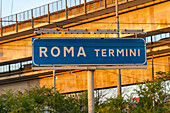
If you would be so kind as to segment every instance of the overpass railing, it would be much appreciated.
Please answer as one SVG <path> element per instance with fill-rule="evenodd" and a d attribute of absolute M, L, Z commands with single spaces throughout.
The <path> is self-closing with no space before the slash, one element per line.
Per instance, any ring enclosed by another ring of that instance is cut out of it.
<path fill-rule="evenodd" d="M 33 58 L 29 57 L 27 58 L 20 59 L 16 60 L 13 60 L 5 62 L 0 63 L 0 77 L 6 73 L 8 73 L 18 71 L 22 71 L 28 68 L 31 69 L 32 59 Z"/>
<path fill-rule="evenodd" d="M 19 32 L 19 30 L 29 29 L 33 28 L 37 25 L 42 24 L 49 24 L 57 20 L 58 19 L 62 19 L 62 18 L 66 19 L 70 16 L 77 15 L 75 14 L 87 13 L 87 11 L 90 11 L 98 8 L 105 7 L 105 8 L 110 5 L 114 5 L 115 4 L 115 0 L 58 0 L 58 1 L 38 7 L 32 9 L 19 13 L 5 17 L 1 18 L 0 32 L 1 36 L 5 35 L 5 33 L 11 32 L 15 33 Z M 119 0 L 119 4 L 124 3 L 133 0 Z"/>

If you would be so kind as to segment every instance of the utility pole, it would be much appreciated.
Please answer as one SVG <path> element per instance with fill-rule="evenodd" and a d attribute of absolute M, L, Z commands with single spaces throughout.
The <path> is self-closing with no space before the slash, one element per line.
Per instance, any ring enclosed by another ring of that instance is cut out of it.
<path fill-rule="evenodd" d="M 117 76 L 117 96 L 121 96 L 121 69 L 118 69 L 117 73 L 118 71 Z M 118 5 L 118 0 L 116 0 L 115 4 L 116 16 L 117 30 L 117 38 L 120 38 L 119 31 L 119 15 L 118 10 L 119 12 Z"/>

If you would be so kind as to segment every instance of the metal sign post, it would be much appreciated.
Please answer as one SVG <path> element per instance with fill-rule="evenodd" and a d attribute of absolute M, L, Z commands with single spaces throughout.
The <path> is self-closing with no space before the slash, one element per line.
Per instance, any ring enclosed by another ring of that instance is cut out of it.
<path fill-rule="evenodd" d="M 117 77 L 117 96 L 121 96 L 121 69 L 117 69 L 119 70 L 116 72 L 118 72 Z M 116 10 L 116 15 L 117 23 L 116 21 L 117 25 L 117 38 L 120 38 L 119 33 L 119 15 L 118 10 L 119 12 L 118 5 L 118 0 L 116 0 L 115 4 L 116 8 L 115 6 Z"/>
<path fill-rule="evenodd" d="M 88 113 L 94 113 L 94 70 L 89 70 L 87 71 L 88 81 Z"/>
<path fill-rule="evenodd" d="M 53 78 L 54 90 L 55 93 L 56 89 L 56 81 L 55 78 L 56 80 L 55 76 L 56 78 L 55 74 L 55 70 L 53 70 Z"/>

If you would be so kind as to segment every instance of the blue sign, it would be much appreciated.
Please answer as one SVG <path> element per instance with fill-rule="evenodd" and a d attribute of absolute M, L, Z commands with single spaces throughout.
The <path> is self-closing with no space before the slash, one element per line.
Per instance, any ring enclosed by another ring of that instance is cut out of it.
<path fill-rule="evenodd" d="M 72 66 L 76 65 L 81 66 L 87 66 L 108 65 L 146 65 L 147 60 L 146 59 L 146 44 L 144 39 L 142 38 L 132 38 L 106 39 L 101 39 L 97 38 L 89 39 L 56 39 L 32 38 L 33 55 L 32 56 L 33 62 L 33 66 Z"/>

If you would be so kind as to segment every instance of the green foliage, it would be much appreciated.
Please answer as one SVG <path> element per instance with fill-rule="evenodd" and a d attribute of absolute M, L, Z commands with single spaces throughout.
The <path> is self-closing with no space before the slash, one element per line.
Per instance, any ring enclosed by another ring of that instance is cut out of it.
<path fill-rule="evenodd" d="M 86 90 L 85 92 L 84 92 L 77 97 L 77 101 L 80 111 L 84 113 L 88 113 L 88 94 Z"/>
<path fill-rule="evenodd" d="M 1 113 L 11 112 L 13 109 L 17 100 L 16 99 L 13 92 L 11 91 L 13 90 L 8 90 L 10 91 L 6 91 L 4 95 L 3 93 L 0 98 L 0 105 L 1 111 L 0 109 Z"/>
<path fill-rule="evenodd" d="M 0 113 L 44 113 L 42 112 L 47 111 L 50 113 L 88 113 L 88 95 L 87 91 L 84 92 L 80 94 L 76 97 L 71 97 L 64 94 L 59 93 L 59 91 L 54 92 L 53 88 L 46 88 L 45 86 L 41 88 L 40 87 L 36 87 L 30 90 L 25 90 L 24 92 L 20 92 L 20 91 L 14 93 L 12 90 L 6 91 L 5 90 L 4 94 L 0 95 Z M 134 90 L 140 99 L 137 101 L 138 100 L 133 100 L 133 95 L 127 98 L 123 97 L 106 98 L 104 102 L 104 100 L 102 100 L 105 95 L 106 97 L 106 94 L 102 94 L 98 91 L 96 91 L 95 104 L 95 112 L 98 113 L 162 113 L 160 112 L 166 113 L 170 112 L 169 102 L 168 98 L 170 98 L 169 91 L 170 93 L 170 87 L 169 82 L 165 82 L 170 79 L 170 73 L 161 72 L 157 72 L 159 76 L 152 81 L 148 81 L 148 80 L 141 84 L 142 83 L 136 84 L 138 85 L 138 89 Z"/>
<path fill-rule="evenodd" d="M 0 113 L 9 113 L 7 112 L 16 113 L 41 113 L 45 111 L 47 111 L 51 113 L 82 113 L 80 112 L 86 113 L 87 111 L 88 106 L 87 103 L 87 92 L 82 93 L 79 98 L 67 97 L 66 95 L 58 93 L 60 92 L 58 91 L 54 92 L 53 89 L 54 88 L 45 88 L 45 86 L 41 88 L 40 87 L 36 87 L 30 90 L 25 90 L 24 93 L 23 93 L 19 91 L 15 93 L 11 90 L 7 91 L 3 94 L 0 97 Z"/>
<path fill-rule="evenodd" d="M 165 80 L 168 80 L 169 76 L 167 73 L 163 72 L 158 72 L 157 74 L 161 75 L 160 76 L 151 81 L 147 80 L 144 84 L 138 84 L 139 87 L 140 88 L 135 90 L 138 95 L 140 99 L 136 104 L 137 107 L 136 107 L 132 110 L 136 113 L 159 113 L 161 112 L 168 113 L 170 109 L 168 107 L 169 105 L 168 100 L 167 100 L 170 95 L 168 94 L 167 87 L 170 87 L 168 82 L 165 82 Z"/>
<path fill-rule="evenodd" d="M 126 111 L 126 107 L 127 103 L 124 99 L 123 97 L 118 97 L 116 98 L 107 98 L 106 101 L 105 101 L 100 105 L 99 109 L 96 110 L 96 112 L 101 113 L 125 113 Z"/>

